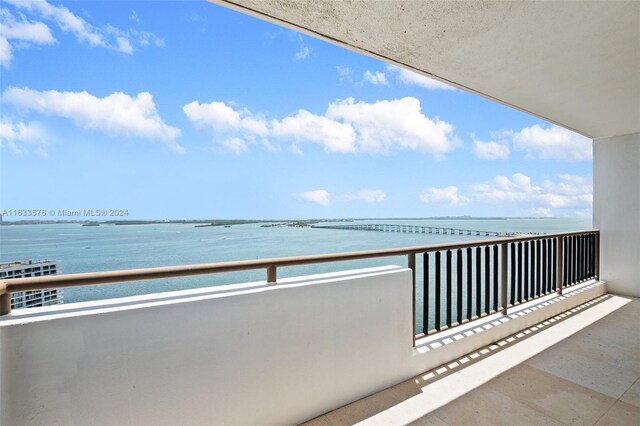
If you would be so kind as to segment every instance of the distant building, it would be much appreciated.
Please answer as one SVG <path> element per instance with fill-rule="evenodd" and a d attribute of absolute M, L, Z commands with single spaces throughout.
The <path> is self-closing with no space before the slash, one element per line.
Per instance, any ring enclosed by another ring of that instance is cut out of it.
<path fill-rule="evenodd" d="M 56 262 L 46 260 L 42 261 L 24 260 L 24 261 L 5 263 L 0 263 L 0 279 L 9 279 L 53 275 L 57 273 L 57 266 Z M 11 303 L 12 309 L 23 308 L 46 306 L 62 303 L 63 298 L 61 289 L 48 289 L 46 290 L 40 290 L 16 292 L 12 294 Z"/>

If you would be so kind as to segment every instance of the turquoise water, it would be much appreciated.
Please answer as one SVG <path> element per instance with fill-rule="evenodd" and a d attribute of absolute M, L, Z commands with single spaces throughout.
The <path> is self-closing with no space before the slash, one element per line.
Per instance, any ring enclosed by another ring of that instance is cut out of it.
<path fill-rule="evenodd" d="M 393 233 L 282 227 L 263 228 L 257 224 L 196 228 L 192 225 L 172 224 L 84 227 L 78 224 L 57 224 L 53 225 L 17 225 L 0 227 L 0 262 L 28 259 L 46 259 L 58 261 L 60 273 L 75 273 L 265 258 L 388 248 L 476 240 L 489 238 L 475 236 Z M 64 290 L 65 303 L 121 297 L 190 288 L 204 287 L 265 279 L 265 271 L 257 270 L 183 278 L 166 279 L 141 282 L 70 288 Z M 365 220 L 352 223 L 380 223 L 434 226 L 509 232 L 559 232 L 591 229 L 591 218 L 564 218 L 560 219 L 521 219 L 489 220 L 485 219 Z M 385 258 L 294 267 L 278 269 L 278 277 L 286 277 L 392 264 L 406 266 L 406 257 Z"/>

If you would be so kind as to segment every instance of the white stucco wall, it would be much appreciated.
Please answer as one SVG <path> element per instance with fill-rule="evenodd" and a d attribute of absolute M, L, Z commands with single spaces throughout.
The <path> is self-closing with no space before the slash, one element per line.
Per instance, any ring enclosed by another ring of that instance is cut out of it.
<path fill-rule="evenodd" d="M 594 205 L 593 209 L 594 227 L 601 230 L 601 244 L 600 277 L 607 281 L 609 290 L 616 294 L 640 297 L 640 133 L 594 140 Z"/>
<path fill-rule="evenodd" d="M 15 311 L 11 316 L 0 318 L 0 424 L 126 424 L 133 425 L 194 424 L 296 424 L 396 384 L 505 337 L 604 293 L 607 287 L 601 283 L 588 283 L 561 296 L 550 296 L 512 310 L 508 316 L 497 314 L 424 339 L 413 349 L 411 273 L 408 269 L 392 266 L 282 280 L 276 285 L 253 283 Z"/>
<path fill-rule="evenodd" d="M 14 311 L 13 318 L 0 319 L 0 424 L 286 424 L 297 423 L 406 379 L 408 367 L 388 368 L 412 357 L 411 288 L 410 270 L 392 267 L 323 275 L 283 281 L 277 285 L 258 283 L 176 292 L 139 297 Z"/>

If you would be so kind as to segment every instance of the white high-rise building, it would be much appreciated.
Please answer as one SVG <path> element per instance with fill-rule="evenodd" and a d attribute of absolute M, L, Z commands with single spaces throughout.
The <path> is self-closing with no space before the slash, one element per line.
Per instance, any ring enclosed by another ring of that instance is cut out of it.
<path fill-rule="evenodd" d="M 28 277 L 34 277 L 52 275 L 57 273 L 57 262 L 45 260 L 41 261 L 25 260 L 24 261 L 5 263 L 0 263 L 0 279 L 10 279 Z M 11 303 L 12 309 L 46 306 L 62 303 L 63 298 L 62 293 L 62 289 L 47 289 L 45 290 L 40 290 L 17 292 L 12 294 Z"/>

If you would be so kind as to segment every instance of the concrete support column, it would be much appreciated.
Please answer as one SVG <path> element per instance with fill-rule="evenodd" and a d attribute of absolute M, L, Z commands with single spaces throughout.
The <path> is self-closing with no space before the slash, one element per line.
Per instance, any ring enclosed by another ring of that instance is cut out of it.
<path fill-rule="evenodd" d="M 594 206 L 593 210 L 594 226 L 601 230 L 600 245 L 601 243 L 600 278 L 607 281 L 609 291 L 616 294 L 640 297 L 640 133 L 594 140 Z"/>

